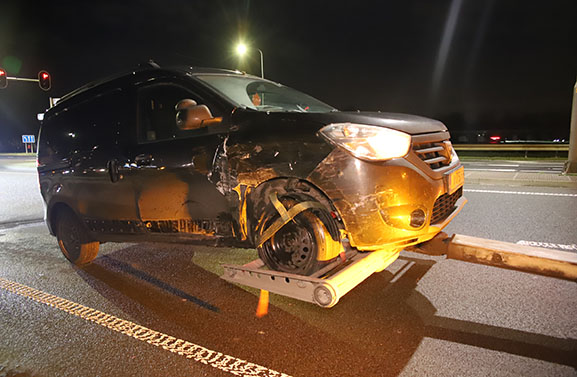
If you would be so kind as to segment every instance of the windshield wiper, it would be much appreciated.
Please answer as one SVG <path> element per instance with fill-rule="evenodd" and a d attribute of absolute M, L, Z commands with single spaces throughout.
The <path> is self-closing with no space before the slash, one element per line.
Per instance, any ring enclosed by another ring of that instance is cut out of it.
<path fill-rule="evenodd" d="M 285 111 L 285 109 L 279 106 L 271 105 L 260 105 L 255 108 L 260 111 L 262 110 L 266 111 L 271 110 L 276 110 Z"/>

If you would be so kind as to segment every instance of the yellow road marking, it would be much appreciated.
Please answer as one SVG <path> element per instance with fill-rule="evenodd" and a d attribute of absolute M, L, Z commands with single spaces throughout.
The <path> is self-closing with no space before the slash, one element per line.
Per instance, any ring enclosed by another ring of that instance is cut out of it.
<path fill-rule="evenodd" d="M 243 377 L 290 377 L 289 375 L 269 369 L 263 366 L 256 364 L 203 347 L 181 339 L 150 329 L 132 322 L 48 293 L 0 277 L 0 288 L 10 292 L 39 302 L 115 331 L 152 345 L 212 367 L 224 372 Z"/>

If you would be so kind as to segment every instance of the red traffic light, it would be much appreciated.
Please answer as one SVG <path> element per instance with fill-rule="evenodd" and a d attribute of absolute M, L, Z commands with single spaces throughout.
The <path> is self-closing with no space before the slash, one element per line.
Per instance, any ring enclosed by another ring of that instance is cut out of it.
<path fill-rule="evenodd" d="M 49 73 L 45 71 L 40 71 L 38 74 L 39 85 L 42 90 L 47 91 L 51 88 L 51 78 Z"/>
<path fill-rule="evenodd" d="M 7 75 L 5 70 L 0 68 L 0 89 L 6 88 L 7 84 Z"/>

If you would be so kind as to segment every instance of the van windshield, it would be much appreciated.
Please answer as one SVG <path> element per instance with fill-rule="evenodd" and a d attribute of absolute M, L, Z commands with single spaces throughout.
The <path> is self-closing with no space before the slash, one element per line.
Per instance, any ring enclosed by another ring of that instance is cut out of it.
<path fill-rule="evenodd" d="M 226 97 L 238 106 L 264 112 L 332 112 L 338 110 L 308 95 L 280 84 L 266 80 L 253 77 L 231 75 L 203 74 L 194 76 L 199 79 Z"/>

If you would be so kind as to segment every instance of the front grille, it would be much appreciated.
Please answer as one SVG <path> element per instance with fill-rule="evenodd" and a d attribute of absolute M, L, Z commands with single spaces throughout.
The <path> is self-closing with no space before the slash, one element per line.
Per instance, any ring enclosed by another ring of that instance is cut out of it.
<path fill-rule="evenodd" d="M 429 165 L 430 168 L 435 171 L 442 169 L 450 165 L 451 159 L 452 146 L 450 140 L 439 140 L 437 141 L 428 141 L 422 142 L 414 141 L 412 147 L 415 154 L 422 160 Z"/>
<path fill-rule="evenodd" d="M 435 224 L 442 221 L 450 215 L 455 209 L 456 203 L 461 196 L 463 192 L 463 188 L 461 187 L 451 195 L 447 194 L 441 195 L 436 201 L 434 205 L 433 212 L 431 218 L 430 224 Z"/>

